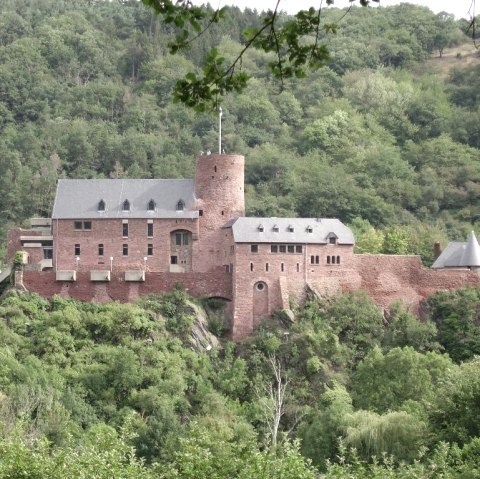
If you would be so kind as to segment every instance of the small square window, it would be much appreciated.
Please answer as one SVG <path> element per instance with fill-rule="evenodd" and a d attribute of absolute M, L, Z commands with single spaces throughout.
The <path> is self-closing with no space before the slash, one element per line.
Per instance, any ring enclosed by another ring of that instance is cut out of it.
<path fill-rule="evenodd" d="M 271 245 L 271 253 L 278 253 L 278 245 Z"/>
<path fill-rule="evenodd" d="M 295 252 L 298 253 L 302 253 L 303 250 L 302 245 L 296 245 L 295 248 Z"/>
<path fill-rule="evenodd" d="M 123 254 L 123 256 L 128 256 L 128 244 L 123 244 L 122 250 Z"/>
<path fill-rule="evenodd" d="M 280 253 L 286 253 L 286 245 L 280 245 L 279 248 Z"/>
<path fill-rule="evenodd" d="M 336 244 L 337 238 L 333 236 L 329 237 L 329 244 Z"/>
<path fill-rule="evenodd" d="M 80 256 L 81 252 L 80 244 L 75 244 L 74 251 L 74 255 L 76 256 Z"/>
<path fill-rule="evenodd" d="M 294 245 L 288 245 L 288 253 L 293 253 L 295 252 L 295 248 Z"/>
<path fill-rule="evenodd" d="M 75 221 L 74 224 L 74 229 L 77 230 L 82 230 L 83 226 L 83 223 L 80 221 Z"/>
<path fill-rule="evenodd" d="M 86 230 L 91 230 L 92 228 L 92 222 L 90 221 L 84 221 L 83 224 L 83 229 Z"/>
<path fill-rule="evenodd" d="M 258 245 L 254 244 L 252 244 L 251 247 L 251 253 L 258 253 Z"/>
<path fill-rule="evenodd" d="M 176 256 L 171 256 L 171 264 L 175 265 L 178 264 L 178 257 Z"/>

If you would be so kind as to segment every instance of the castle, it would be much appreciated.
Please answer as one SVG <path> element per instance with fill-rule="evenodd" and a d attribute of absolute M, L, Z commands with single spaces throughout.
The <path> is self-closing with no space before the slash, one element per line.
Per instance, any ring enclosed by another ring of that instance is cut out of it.
<path fill-rule="evenodd" d="M 307 293 L 329 295 L 344 291 L 365 290 L 380 307 L 386 308 L 397 299 L 418 308 L 423 299 L 438 290 L 454 289 L 479 282 L 479 276 L 470 267 L 431 269 L 423 267 L 418 256 L 354 255 L 354 238 L 350 229 L 336 219 L 320 218 L 245 218 L 244 181 L 244 157 L 240 155 L 210 154 L 197 157 L 195 180 L 153 179 L 149 180 L 123 179 L 59 180 L 51 218 L 32 220 L 32 229 L 11 229 L 8 236 L 8 260 L 10 264 L 19 253 L 24 266 L 14 274 L 16 285 L 49 297 L 56 294 L 81 300 L 103 302 L 115 300 L 129 302 L 145 294 L 170 290 L 180 283 L 192 295 L 228 299 L 231 336 L 236 339 L 250 334 L 262 319 L 276 310 L 289 310 L 292 298 L 301 301 Z"/>

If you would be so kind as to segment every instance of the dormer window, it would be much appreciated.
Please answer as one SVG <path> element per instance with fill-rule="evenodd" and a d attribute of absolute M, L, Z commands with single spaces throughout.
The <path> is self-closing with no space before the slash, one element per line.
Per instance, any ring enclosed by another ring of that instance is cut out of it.
<path fill-rule="evenodd" d="M 106 205 L 104 200 L 103 199 L 99 201 L 98 206 L 97 208 L 99 212 L 104 212 L 106 208 Z"/>
<path fill-rule="evenodd" d="M 261 232 L 265 231 L 264 230 L 264 227 L 261 223 L 258 227 L 258 231 Z"/>
<path fill-rule="evenodd" d="M 288 231 L 290 232 L 294 232 L 294 228 L 293 225 L 289 225 L 288 227 Z"/>
<path fill-rule="evenodd" d="M 309 225 L 310 226 L 307 226 L 306 230 L 308 233 L 312 233 L 313 232 L 313 228 Z"/>
<path fill-rule="evenodd" d="M 185 204 L 183 200 L 179 200 L 177 203 L 176 207 L 176 211 L 179 212 L 179 211 L 183 211 L 185 207 Z"/>
<path fill-rule="evenodd" d="M 337 236 L 335 233 L 332 232 L 327 235 L 328 243 L 331 244 L 336 244 L 337 242 L 338 237 Z"/>
<path fill-rule="evenodd" d="M 126 199 L 123 203 L 122 207 L 122 211 L 130 211 L 130 202 Z"/>
<path fill-rule="evenodd" d="M 277 226 L 276 223 L 273 227 L 273 231 L 276 232 L 280 231 L 279 230 L 278 224 Z"/>
<path fill-rule="evenodd" d="M 155 211 L 155 209 L 156 205 L 154 200 L 152 198 L 148 203 L 147 207 L 148 211 Z"/>

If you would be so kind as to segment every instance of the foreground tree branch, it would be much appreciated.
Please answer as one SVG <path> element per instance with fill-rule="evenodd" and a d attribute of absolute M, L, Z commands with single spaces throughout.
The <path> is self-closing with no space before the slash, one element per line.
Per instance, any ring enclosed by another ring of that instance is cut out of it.
<path fill-rule="evenodd" d="M 250 77 L 239 66 L 244 55 L 248 49 L 255 48 L 268 53 L 274 53 L 274 59 L 268 65 L 274 77 L 280 81 L 281 87 L 287 78 L 304 78 L 308 70 L 322 68 L 330 59 L 327 47 L 319 42 L 321 31 L 335 32 L 336 24 L 321 24 L 322 0 L 318 9 L 312 7 L 308 10 L 302 10 L 288 20 L 281 22 L 279 18 L 280 0 L 277 0 L 274 10 L 266 13 L 259 28 L 244 31 L 245 45 L 237 57 L 231 63 L 227 63 L 224 57 L 220 56 L 216 48 L 211 49 L 205 58 L 201 74 L 189 73 L 181 80 L 177 82 L 174 92 L 174 99 L 199 111 L 216 110 L 222 97 L 229 92 L 242 92 L 246 87 Z M 154 9 L 156 13 L 162 16 L 165 23 L 175 25 L 179 30 L 174 42 L 169 45 L 172 54 L 185 49 L 206 30 L 223 18 L 225 10 L 219 9 L 211 13 L 201 7 L 194 6 L 190 0 L 180 0 L 175 3 L 171 0 L 142 0 L 144 4 Z M 371 1 L 378 2 L 380 0 L 359 0 L 360 5 L 367 6 Z M 333 5 L 335 0 L 326 0 L 326 5 Z M 352 5 L 358 0 L 350 0 Z"/>

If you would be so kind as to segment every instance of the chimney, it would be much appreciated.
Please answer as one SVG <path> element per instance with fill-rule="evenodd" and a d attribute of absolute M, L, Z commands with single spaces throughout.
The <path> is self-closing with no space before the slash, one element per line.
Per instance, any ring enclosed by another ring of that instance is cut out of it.
<path fill-rule="evenodd" d="M 434 245 L 434 258 L 437 259 L 440 255 L 442 252 L 442 250 L 440 242 L 436 241 Z"/>

